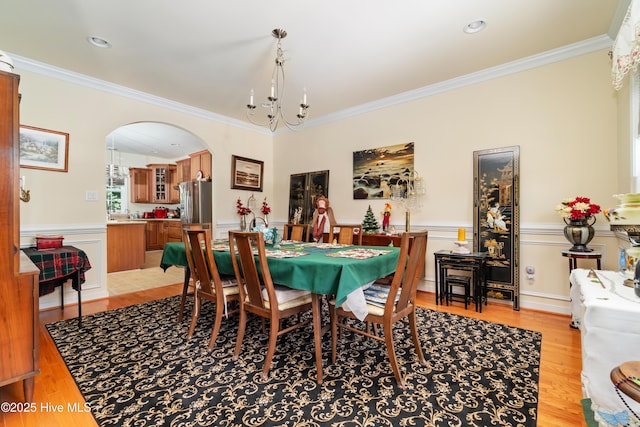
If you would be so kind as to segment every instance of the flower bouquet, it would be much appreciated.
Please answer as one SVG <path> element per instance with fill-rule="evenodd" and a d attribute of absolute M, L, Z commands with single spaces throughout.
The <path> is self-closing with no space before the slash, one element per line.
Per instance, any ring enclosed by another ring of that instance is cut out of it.
<path fill-rule="evenodd" d="M 565 199 L 556 207 L 556 211 L 558 211 L 563 219 L 575 222 L 585 222 L 591 218 L 595 219 L 594 215 L 601 212 L 601 206 L 591 202 L 589 198 L 579 196 L 571 199 Z"/>

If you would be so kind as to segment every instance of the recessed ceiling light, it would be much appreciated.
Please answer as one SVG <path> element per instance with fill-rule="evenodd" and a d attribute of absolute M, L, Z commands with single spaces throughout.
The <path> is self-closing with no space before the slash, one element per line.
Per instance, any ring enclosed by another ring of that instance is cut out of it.
<path fill-rule="evenodd" d="M 463 30 L 464 32 L 469 34 L 476 33 L 486 28 L 487 23 L 483 20 L 477 20 L 472 22 L 465 26 Z"/>
<path fill-rule="evenodd" d="M 110 48 L 111 44 L 106 40 L 102 38 L 95 36 L 89 36 L 87 39 L 88 42 L 93 45 L 100 48 Z"/>

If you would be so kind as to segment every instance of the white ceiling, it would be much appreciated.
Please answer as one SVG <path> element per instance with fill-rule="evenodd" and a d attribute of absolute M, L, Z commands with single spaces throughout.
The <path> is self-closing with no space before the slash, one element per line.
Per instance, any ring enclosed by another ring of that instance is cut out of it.
<path fill-rule="evenodd" d="M 0 49 L 19 58 L 36 61 L 208 111 L 234 121 L 246 121 L 245 110 L 251 87 L 255 90 L 257 105 L 267 96 L 272 73 L 276 42 L 270 32 L 275 28 L 284 28 L 289 34 L 282 42 L 286 60 L 285 69 L 287 74 L 285 104 L 290 106 L 289 114 L 294 114 L 303 89 L 307 89 L 310 108 L 309 123 L 388 98 L 569 45 L 608 35 L 612 41 L 631 0 L 348 0 L 301 1 L 297 0 L 237 0 L 233 1 L 191 0 L 174 1 L 164 0 L 3 0 L 0 15 Z M 486 30 L 475 34 L 462 32 L 464 25 L 479 19 L 487 21 Z M 87 42 L 87 36 L 98 36 L 111 42 L 110 49 L 96 48 Z"/>

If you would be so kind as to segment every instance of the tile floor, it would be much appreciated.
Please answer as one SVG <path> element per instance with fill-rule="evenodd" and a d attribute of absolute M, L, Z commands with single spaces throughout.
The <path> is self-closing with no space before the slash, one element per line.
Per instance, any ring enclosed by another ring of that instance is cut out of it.
<path fill-rule="evenodd" d="M 107 277 L 107 283 L 109 294 L 111 296 L 124 294 L 183 282 L 184 278 L 184 268 L 173 266 L 164 271 L 160 267 L 160 260 L 162 255 L 162 251 L 147 251 L 145 258 L 145 263 L 141 269 L 122 272 L 109 273 Z"/>

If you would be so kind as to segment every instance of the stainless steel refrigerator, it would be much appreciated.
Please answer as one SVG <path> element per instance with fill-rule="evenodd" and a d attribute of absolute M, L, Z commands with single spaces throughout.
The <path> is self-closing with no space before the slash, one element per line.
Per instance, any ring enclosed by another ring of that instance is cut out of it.
<path fill-rule="evenodd" d="M 179 184 L 180 201 L 181 209 L 181 223 L 212 223 L 212 181 L 187 181 Z"/>

